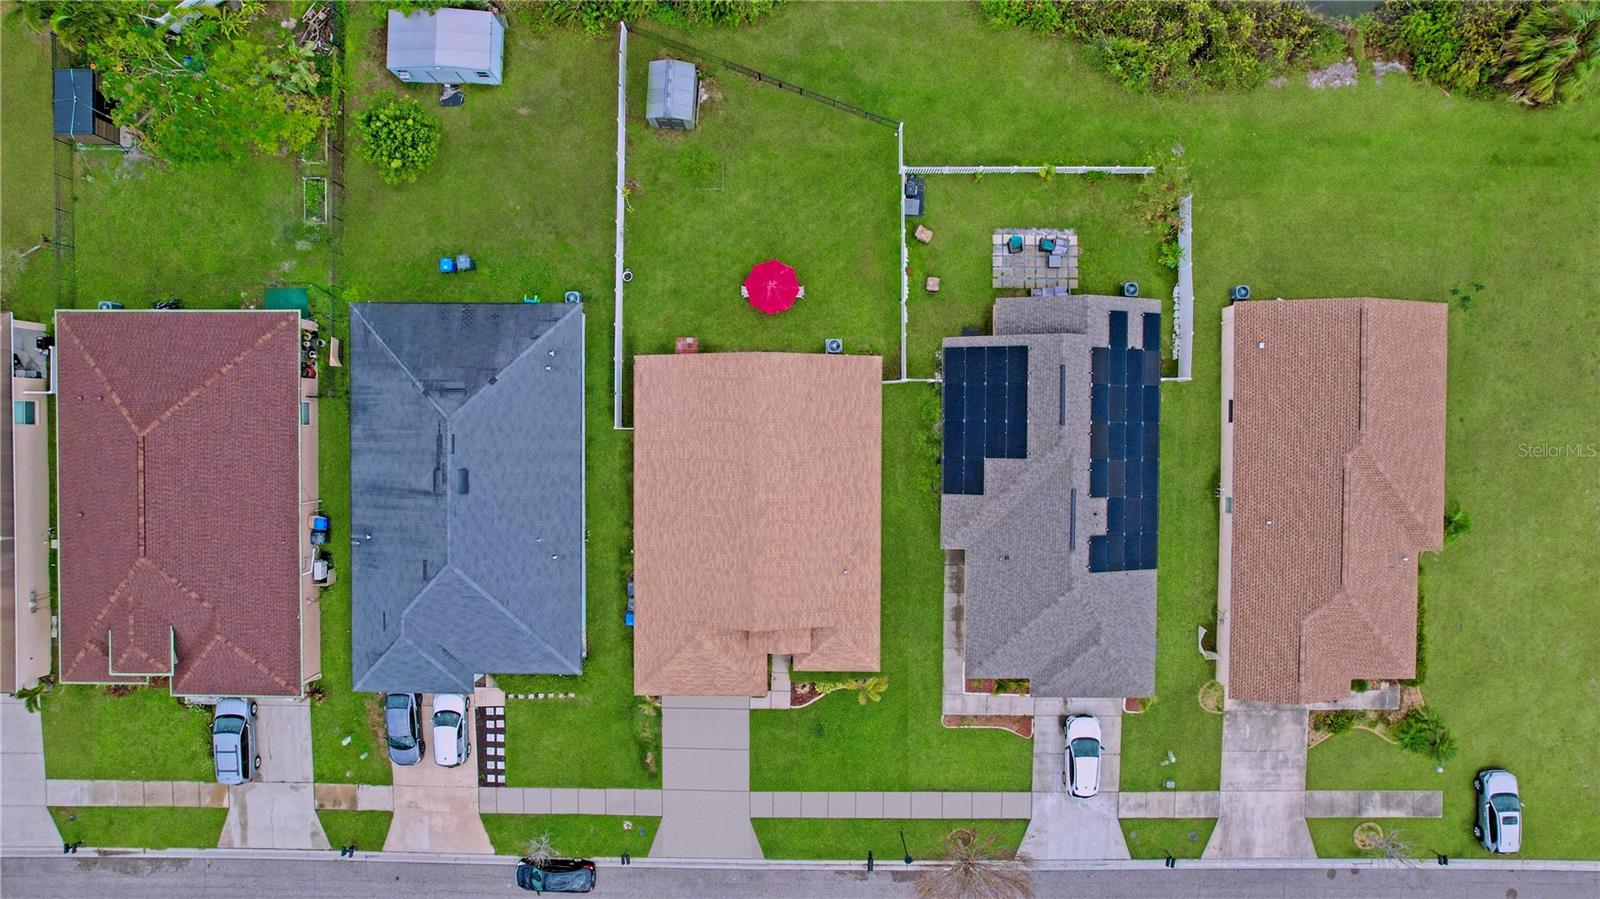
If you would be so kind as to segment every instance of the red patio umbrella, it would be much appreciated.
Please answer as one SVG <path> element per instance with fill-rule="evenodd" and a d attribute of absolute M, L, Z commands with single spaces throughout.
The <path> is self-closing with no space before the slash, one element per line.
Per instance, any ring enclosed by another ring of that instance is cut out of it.
<path fill-rule="evenodd" d="M 776 314 L 791 308 L 799 295 L 801 289 L 794 269 L 778 260 L 770 259 L 754 266 L 744 283 L 744 292 L 751 305 L 765 314 Z"/>

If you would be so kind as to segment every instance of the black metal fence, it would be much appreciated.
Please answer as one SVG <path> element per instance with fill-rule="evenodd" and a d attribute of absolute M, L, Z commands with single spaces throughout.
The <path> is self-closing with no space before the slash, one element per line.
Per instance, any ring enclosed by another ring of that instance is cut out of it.
<path fill-rule="evenodd" d="M 864 109 L 767 74 L 676 40 L 630 24 L 628 28 L 631 34 L 648 38 L 687 56 L 710 62 L 744 75 L 757 81 L 771 85 L 890 128 L 898 128 L 901 122 L 890 117 Z"/>

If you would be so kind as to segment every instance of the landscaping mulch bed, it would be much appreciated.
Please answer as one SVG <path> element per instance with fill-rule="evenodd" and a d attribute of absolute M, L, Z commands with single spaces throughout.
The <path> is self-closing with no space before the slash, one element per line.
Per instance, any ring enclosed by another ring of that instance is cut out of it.
<path fill-rule="evenodd" d="M 989 694 L 993 692 L 996 686 L 996 680 L 992 679 L 965 679 L 963 688 L 965 692 L 977 694 Z"/>
<path fill-rule="evenodd" d="M 1006 730 L 1027 739 L 1032 739 L 1034 718 L 1027 716 L 986 716 L 944 715 L 942 721 L 945 728 L 985 728 Z"/>
<path fill-rule="evenodd" d="M 811 682 L 792 682 L 790 692 L 790 708 L 800 708 L 817 701 L 826 695 L 818 692 L 815 684 Z"/>

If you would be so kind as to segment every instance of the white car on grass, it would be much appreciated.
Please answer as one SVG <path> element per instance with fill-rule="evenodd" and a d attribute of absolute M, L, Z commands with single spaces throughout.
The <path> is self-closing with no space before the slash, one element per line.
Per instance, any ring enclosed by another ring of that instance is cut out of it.
<path fill-rule="evenodd" d="M 1074 715 L 1066 718 L 1064 728 L 1066 746 L 1064 779 L 1070 795 L 1080 798 L 1088 798 L 1096 795 L 1099 788 L 1101 756 L 1102 752 L 1101 729 L 1097 719 L 1089 715 Z"/>
<path fill-rule="evenodd" d="M 468 738 L 469 700 L 464 694 L 437 694 L 433 700 L 433 710 L 431 722 L 435 764 L 444 767 L 455 767 L 464 763 L 470 756 L 470 746 Z"/>

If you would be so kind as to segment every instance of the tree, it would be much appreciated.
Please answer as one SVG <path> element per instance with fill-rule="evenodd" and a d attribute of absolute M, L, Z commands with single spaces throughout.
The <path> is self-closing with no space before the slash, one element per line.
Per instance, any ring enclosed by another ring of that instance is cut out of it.
<path fill-rule="evenodd" d="M 553 846 L 551 834 L 547 831 L 538 836 L 528 840 L 525 846 L 524 858 L 528 863 L 541 864 L 559 856 L 559 852 Z"/>
<path fill-rule="evenodd" d="M 997 838 L 993 836 L 983 837 L 975 829 L 963 828 L 951 832 L 947 838 L 944 858 L 937 868 L 921 876 L 916 883 L 917 895 L 931 899 L 1029 899 L 1033 894 L 1030 871 L 1031 859 L 1023 854 L 1007 855 L 997 848 Z"/>
<path fill-rule="evenodd" d="M 64 46 L 83 54 L 101 75 L 103 92 L 115 103 L 112 121 L 135 132 L 145 153 L 175 162 L 240 159 L 252 151 L 290 153 L 307 147 L 331 117 L 333 81 L 319 76 L 313 50 L 296 45 L 292 31 L 262 17 L 266 6 L 258 0 L 245 0 L 238 9 L 200 6 L 178 9 L 175 1 L 124 3 L 44 2 L 25 6 L 25 18 L 53 29 Z M 168 26 L 180 17 L 186 25 L 176 34 Z"/>
<path fill-rule="evenodd" d="M 1569 2 L 1558 5 L 1538 5 L 1531 8 L 1518 23 L 1506 45 L 1505 60 L 1512 66 L 1505 79 L 1517 98 L 1530 105 L 1540 106 L 1576 100 L 1586 92 L 1600 66 L 1600 2 Z"/>

